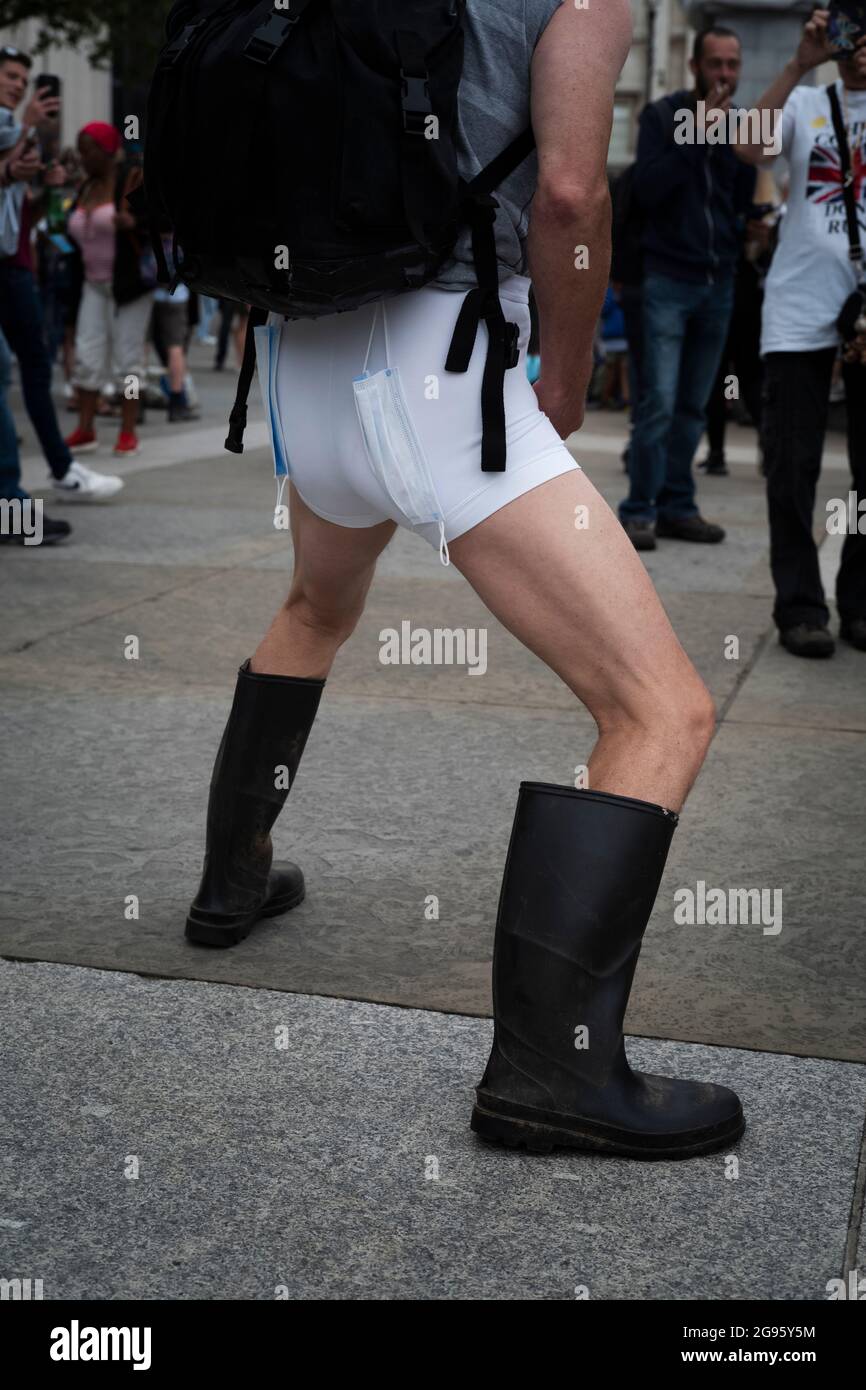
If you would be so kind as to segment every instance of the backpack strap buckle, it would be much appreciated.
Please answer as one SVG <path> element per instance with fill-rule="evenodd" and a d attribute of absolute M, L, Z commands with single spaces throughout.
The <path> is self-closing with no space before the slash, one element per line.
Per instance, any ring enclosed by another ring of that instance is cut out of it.
<path fill-rule="evenodd" d="M 426 72 L 422 75 L 413 75 L 400 68 L 401 88 L 401 100 L 404 132 L 408 135 L 425 135 L 426 117 L 433 114 L 433 110 L 430 99 L 428 76 Z"/>
<path fill-rule="evenodd" d="M 244 48 L 243 53 L 245 57 L 258 64 L 265 65 L 271 61 L 288 37 L 300 17 L 299 15 L 289 16 L 272 11 L 265 22 L 254 31 Z"/>
<path fill-rule="evenodd" d="M 206 21 L 205 17 L 200 19 L 186 26 L 165 49 L 161 55 L 160 66 L 172 68 L 183 52 L 188 46 L 195 34 Z"/>

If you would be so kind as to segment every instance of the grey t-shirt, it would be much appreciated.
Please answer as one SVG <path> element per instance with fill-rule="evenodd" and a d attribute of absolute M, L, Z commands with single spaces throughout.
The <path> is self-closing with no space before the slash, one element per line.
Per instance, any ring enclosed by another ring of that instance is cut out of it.
<path fill-rule="evenodd" d="M 458 170 L 467 181 L 478 173 L 530 124 L 530 67 L 535 46 L 563 0 L 468 0 L 465 22 L 465 59 L 458 97 Z M 529 208 L 537 182 L 537 159 L 534 153 L 493 193 L 499 203 L 495 226 L 500 282 L 513 274 L 526 274 L 525 242 L 529 224 Z M 453 256 L 432 283 L 453 291 L 476 285 L 469 230 L 462 231 Z"/>

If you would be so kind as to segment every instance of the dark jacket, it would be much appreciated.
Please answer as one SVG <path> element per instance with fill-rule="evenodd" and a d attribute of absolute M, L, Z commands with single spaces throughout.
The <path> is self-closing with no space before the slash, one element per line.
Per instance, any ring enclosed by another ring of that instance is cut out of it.
<path fill-rule="evenodd" d="M 633 193 L 646 218 L 643 239 L 645 273 L 661 273 L 680 280 L 708 283 L 733 275 L 740 251 L 744 221 L 753 198 L 757 170 L 739 160 L 728 145 L 677 144 L 674 139 L 674 113 L 695 104 L 695 92 L 679 91 L 647 106 L 641 115 Z M 665 104 L 671 109 L 667 121 L 661 107 Z"/>
<path fill-rule="evenodd" d="M 141 274 L 142 252 L 147 252 L 150 246 L 146 224 L 136 214 L 136 225 L 132 230 L 118 229 L 115 238 L 115 254 L 112 285 L 112 296 L 116 305 L 121 306 L 131 302 L 150 291 L 154 284 L 143 281 Z M 74 322 L 81 296 L 84 278 L 83 260 L 79 247 L 75 243 L 70 258 L 70 279 L 72 287 L 70 318 Z M 119 208 L 124 196 L 133 190 L 140 179 L 140 172 L 135 164 L 125 163 L 118 170 L 115 198 L 115 206 Z M 69 211 L 69 216 L 78 205 L 85 183 Z"/>

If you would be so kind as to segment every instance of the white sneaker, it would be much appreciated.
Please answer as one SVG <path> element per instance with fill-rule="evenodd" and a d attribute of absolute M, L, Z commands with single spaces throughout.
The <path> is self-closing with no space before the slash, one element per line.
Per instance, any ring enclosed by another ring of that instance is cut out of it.
<path fill-rule="evenodd" d="M 86 467 L 77 460 L 73 460 L 66 474 L 61 478 L 52 478 L 53 492 L 58 501 L 79 502 L 98 502 L 107 500 L 123 489 L 124 483 L 120 477 L 101 474 Z"/>

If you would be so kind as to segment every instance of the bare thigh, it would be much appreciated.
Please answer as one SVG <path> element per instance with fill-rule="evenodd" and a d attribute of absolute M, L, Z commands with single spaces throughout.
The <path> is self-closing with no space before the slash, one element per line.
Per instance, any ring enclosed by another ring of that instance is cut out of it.
<path fill-rule="evenodd" d="M 360 613 L 375 572 L 376 561 L 394 535 L 397 524 L 389 520 L 366 528 L 347 528 L 321 518 L 306 505 L 290 483 L 290 521 L 294 552 L 294 565 L 290 597 L 302 595 L 320 613 L 338 618 L 343 614 Z"/>
<path fill-rule="evenodd" d="M 394 534 L 395 523 L 387 521 L 368 528 L 347 528 L 317 517 L 290 484 L 290 516 L 294 550 L 294 566 L 289 594 L 252 657 L 252 671 L 285 676 L 327 678 L 339 646 L 348 639 L 361 615 L 379 556 Z"/>
<path fill-rule="evenodd" d="M 554 670 L 591 712 L 601 730 L 621 722 L 648 725 L 672 705 L 672 690 L 700 691 L 700 680 L 680 644 L 645 569 L 616 517 L 583 472 L 574 471 L 549 481 L 515 500 L 450 544 L 451 558 L 494 615 L 522 642 Z M 577 528 L 578 508 L 586 508 L 586 529 Z"/>

